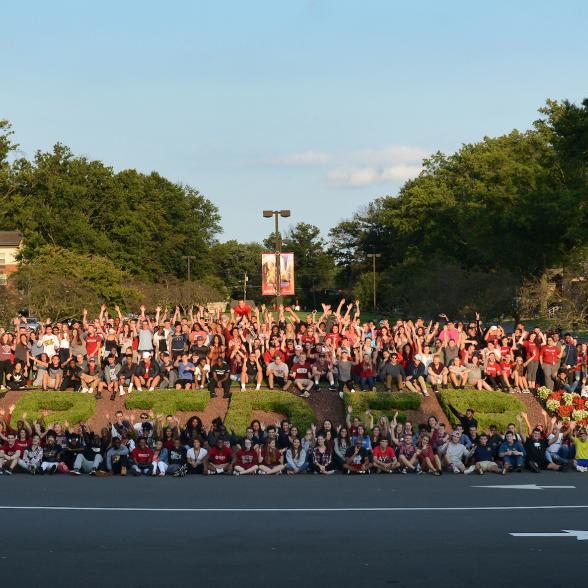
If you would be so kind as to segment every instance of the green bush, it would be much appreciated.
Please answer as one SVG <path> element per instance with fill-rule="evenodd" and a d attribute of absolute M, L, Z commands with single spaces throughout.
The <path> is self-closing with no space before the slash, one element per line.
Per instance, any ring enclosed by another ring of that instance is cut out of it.
<path fill-rule="evenodd" d="M 25 412 L 29 422 L 42 419 L 47 423 L 59 422 L 63 424 L 67 421 L 72 425 L 88 419 L 95 413 L 96 401 L 93 395 L 74 392 L 39 391 L 41 392 L 31 392 L 23 394 L 16 404 L 12 417 L 13 423 L 23 418 Z M 43 411 L 50 411 L 49 415 L 45 416 Z"/>
<path fill-rule="evenodd" d="M 158 390 L 154 391 L 144 391 L 138 392 L 134 391 L 125 398 L 125 407 L 128 409 L 151 410 L 156 414 L 161 414 L 165 415 L 170 414 L 174 415 L 178 412 L 200 412 L 204 411 L 208 403 L 210 396 L 208 390 Z"/>
<path fill-rule="evenodd" d="M 309 404 L 302 399 L 288 392 L 272 390 L 246 390 L 233 393 L 225 420 L 227 428 L 233 427 L 237 434 L 243 435 L 252 418 L 251 413 L 255 410 L 274 412 L 283 415 L 294 424 L 303 432 L 315 421 L 315 413 Z"/>
<path fill-rule="evenodd" d="M 374 417 L 374 423 L 382 416 L 386 416 L 390 420 L 398 410 L 397 422 L 406 422 L 407 416 L 404 410 L 419 410 L 421 403 L 421 395 L 411 392 L 392 393 L 384 392 L 359 392 L 351 393 L 347 392 L 344 396 L 345 411 L 350 405 L 352 408 L 352 414 L 363 419 L 366 410 L 370 410 Z"/>
<path fill-rule="evenodd" d="M 525 404 L 517 397 L 503 392 L 470 390 L 442 390 L 439 395 L 439 403 L 453 425 L 458 424 L 458 420 L 449 409 L 449 404 L 453 405 L 459 412 L 464 413 L 469 407 L 475 411 L 475 416 L 480 430 L 487 430 L 491 424 L 495 424 L 499 430 L 504 431 L 509 423 L 516 423 L 516 415 L 526 410 Z"/>

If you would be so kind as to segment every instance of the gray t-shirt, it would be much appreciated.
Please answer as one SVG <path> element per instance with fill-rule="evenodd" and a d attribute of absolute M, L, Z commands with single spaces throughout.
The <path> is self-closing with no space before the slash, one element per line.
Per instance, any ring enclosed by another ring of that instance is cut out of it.
<path fill-rule="evenodd" d="M 343 361 L 344 360 L 337 360 L 337 367 L 339 375 L 339 379 L 346 382 L 351 380 L 351 372 L 353 364 L 351 361 L 347 360 Z"/>

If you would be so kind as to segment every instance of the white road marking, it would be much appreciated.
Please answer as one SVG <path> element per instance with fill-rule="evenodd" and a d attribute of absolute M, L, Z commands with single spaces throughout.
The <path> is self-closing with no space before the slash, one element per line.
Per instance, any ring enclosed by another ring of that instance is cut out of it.
<path fill-rule="evenodd" d="M 268 507 L 258 508 L 253 507 L 233 508 L 222 508 L 218 507 L 208 508 L 163 508 L 141 507 L 88 507 L 66 506 L 26 506 L 0 505 L 0 510 L 64 511 L 131 512 L 191 512 L 198 513 L 205 512 L 236 513 L 249 512 L 253 513 L 266 512 L 292 512 L 296 513 L 307 512 L 439 512 L 466 511 L 515 511 L 540 510 L 588 509 L 588 505 L 549 505 L 527 506 L 483 506 L 461 507 L 363 507 L 317 508 L 313 507 L 289 508 L 272 508 Z"/>
<path fill-rule="evenodd" d="M 517 537 L 569 537 L 576 537 L 577 540 L 581 541 L 588 540 L 588 531 L 574 530 L 562 530 L 562 533 L 508 533 L 512 536 Z"/>
<path fill-rule="evenodd" d="M 504 489 L 521 490 L 532 490 L 555 489 L 574 489 L 577 487 L 570 485 L 542 485 L 530 484 L 512 485 L 507 484 L 503 485 L 476 485 L 470 487 L 479 488 Z"/>

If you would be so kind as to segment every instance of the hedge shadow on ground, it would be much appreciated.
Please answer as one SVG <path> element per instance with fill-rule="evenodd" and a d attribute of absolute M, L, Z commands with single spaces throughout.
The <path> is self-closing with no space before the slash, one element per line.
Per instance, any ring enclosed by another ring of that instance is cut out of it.
<path fill-rule="evenodd" d="M 93 395 L 76 392 L 57 392 L 45 391 L 37 392 L 33 391 L 23 395 L 17 402 L 12 415 L 12 422 L 15 426 L 17 421 L 22 420 L 25 413 L 27 421 L 42 420 L 46 423 L 58 422 L 63 425 L 67 422 L 72 425 L 87 420 L 94 415 L 96 408 L 96 401 Z M 44 413 L 49 410 L 49 415 Z"/>
<path fill-rule="evenodd" d="M 302 434 L 315 421 L 316 415 L 311 406 L 304 400 L 288 392 L 272 390 L 246 390 L 233 393 L 225 419 L 226 428 L 233 428 L 238 435 L 244 435 L 252 419 L 252 412 L 256 410 L 281 414 L 298 427 Z"/>
<path fill-rule="evenodd" d="M 439 403 L 453 426 L 459 423 L 457 418 L 449 408 L 449 404 L 453 405 L 460 413 L 464 413 L 469 407 L 475 411 L 479 431 L 487 431 L 490 425 L 496 425 L 499 431 L 504 431 L 509 423 L 517 423 L 516 416 L 526 410 L 526 405 L 517 397 L 504 392 L 467 390 L 443 390 L 438 394 Z"/>
<path fill-rule="evenodd" d="M 406 410 L 418 410 L 421 405 L 421 401 L 422 397 L 418 394 L 411 392 L 392 393 L 388 392 L 347 392 L 344 396 L 345 411 L 348 412 L 348 407 L 352 408 L 352 416 L 356 416 L 363 420 L 366 411 L 369 410 L 374 417 L 374 425 L 382 415 L 391 420 L 394 416 L 398 411 L 397 421 L 404 423 L 407 419 Z"/>

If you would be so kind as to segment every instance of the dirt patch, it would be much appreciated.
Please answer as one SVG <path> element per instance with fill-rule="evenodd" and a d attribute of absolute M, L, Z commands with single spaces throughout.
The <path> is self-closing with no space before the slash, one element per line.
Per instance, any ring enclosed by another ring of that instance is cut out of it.
<path fill-rule="evenodd" d="M 285 416 L 275 412 L 269 412 L 257 410 L 253 410 L 251 414 L 251 421 L 258 419 L 264 427 L 268 425 L 273 424 L 279 427 L 282 420 L 285 419 Z"/>

